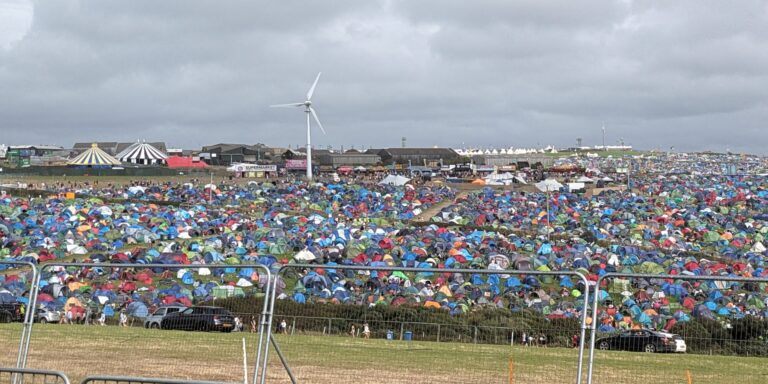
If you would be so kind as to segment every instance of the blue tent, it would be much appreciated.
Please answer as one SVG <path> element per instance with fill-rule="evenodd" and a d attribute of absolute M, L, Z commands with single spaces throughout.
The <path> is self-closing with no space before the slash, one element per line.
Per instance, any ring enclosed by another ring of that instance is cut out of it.
<path fill-rule="evenodd" d="M 137 301 L 129 304 L 127 308 L 128 315 L 140 318 L 144 318 L 148 316 L 148 309 L 144 303 Z"/>

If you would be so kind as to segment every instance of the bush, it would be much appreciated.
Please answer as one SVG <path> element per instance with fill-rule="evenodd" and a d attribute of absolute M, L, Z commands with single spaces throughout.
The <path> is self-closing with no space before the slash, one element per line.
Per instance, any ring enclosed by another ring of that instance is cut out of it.
<path fill-rule="evenodd" d="M 580 334 L 580 318 L 549 319 L 537 312 L 525 309 L 513 312 L 505 308 L 483 307 L 461 315 L 452 315 L 445 310 L 411 306 L 398 306 L 378 305 L 371 307 L 364 305 L 313 303 L 301 304 L 287 300 L 277 300 L 275 304 L 275 321 L 296 319 L 296 332 L 315 333 L 348 334 L 352 324 L 360 326 L 365 322 L 369 323 L 374 337 L 385 337 L 387 330 L 392 330 L 399 337 L 400 330 L 413 332 L 415 340 L 430 341 L 443 341 L 470 342 L 494 344 L 509 344 L 514 332 L 515 343 L 519 343 L 523 332 L 534 337 L 544 335 L 549 346 L 570 347 L 572 335 Z M 749 317 L 731 321 L 731 329 L 719 321 L 703 318 L 695 318 L 690 321 L 677 323 L 670 331 L 684 337 L 690 353 L 755 356 L 768 356 L 768 321 Z M 255 297 L 218 299 L 215 304 L 222 306 L 239 315 L 248 321 L 252 315 L 258 318 L 262 311 L 263 299 Z"/>

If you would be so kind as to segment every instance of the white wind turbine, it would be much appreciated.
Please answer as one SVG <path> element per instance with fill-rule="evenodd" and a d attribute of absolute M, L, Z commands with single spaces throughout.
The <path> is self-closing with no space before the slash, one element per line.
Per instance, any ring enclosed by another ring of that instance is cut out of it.
<path fill-rule="evenodd" d="M 304 112 L 306 113 L 307 131 L 307 135 L 306 156 L 307 154 L 306 171 L 307 179 L 311 180 L 313 176 L 312 173 L 311 140 L 310 113 L 323 133 L 326 134 L 312 105 L 311 99 L 317 84 L 322 73 L 318 73 L 317 77 L 306 95 L 306 102 L 272 105 L 269 107 L 305 107 Z"/>

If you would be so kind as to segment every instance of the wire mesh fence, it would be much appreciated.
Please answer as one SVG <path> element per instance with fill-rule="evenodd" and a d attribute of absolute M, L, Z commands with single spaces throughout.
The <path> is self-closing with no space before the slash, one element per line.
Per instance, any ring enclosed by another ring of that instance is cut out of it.
<path fill-rule="evenodd" d="M 767 279 L 727 276 L 609 274 L 598 279 L 593 304 L 592 324 L 593 334 L 589 359 L 589 383 L 703 382 L 710 383 L 764 383 L 768 374 L 765 364 L 768 358 Z"/>
<path fill-rule="evenodd" d="M 25 341 L 28 337 L 34 318 L 33 314 L 27 309 L 34 304 L 31 300 L 35 296 L 33 290 L 38 271 L 36 267 L 29 262 L 17 261 L 0 261 L 0 301 L 0 344 L 9 352 L 0 354 L 0 366 L 23 368 L 25 352 Z"/>
<path fill-rule="evenodd" d="M 67 376 L 61 372 L 56 371 L 16 368 L 0 368 L 0 383 L 5 384 L 38 384 L 69 384 L 70 382 Z"/>
<path fill-rule="evenodd" d="M 28 367 L 62 370 L 76 381 L 92 375 L 112 375 L 162 378 L 166 379 L 241 382 L 246 378 L 253 380 L 255 362 L 259 359 L 262 331 L 261 323 L 266 323 L 266 306 L 248 309 L 247 314 L 232 312 L 221 306 L 221 302 L 233 297 L 258 298 L 265 304 L 270 273 L 264 266 L 257 265 L 77 264 L 44 265 L 40 272 L 37 317 L 46 312 L 56 313 L 58 318 L 36 326 L 31 338 L 27 362 Z"/>
<path fill-rule="evenodd" d="M 461 383 L 524 382 L 528 383 L 577 382 L 585 318 L 586 279 L 575 273 L 516 272 L 483 270 L 439 270 L 407 268 L 289 265 L 281 270 L 274 284 L 273 334 L 297 382 L 338 383 L 369 381 L 403 383 L 415 381 Z M 278 365 L 278 359 L 269 360 L 268 382 L 289 382 L 290 378 Z M 536 355 L 531 355 L 532 348 L 538 348 Z"/>

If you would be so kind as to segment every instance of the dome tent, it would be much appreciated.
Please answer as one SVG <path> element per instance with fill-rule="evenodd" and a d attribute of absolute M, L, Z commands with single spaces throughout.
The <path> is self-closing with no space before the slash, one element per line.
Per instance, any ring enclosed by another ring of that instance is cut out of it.
<path fill-rule="evenodd" d="M 118 154 L 117 158 L 126 163 L 149 165 L 160 164 L 166 164 L 168 156 L 150 144 L 143 142 L 144 143 L 136 142 Z"/>
<path fill-rule="evenodd" d="M 68 162 L 67 165 L 73 166 L 96 167 L 109 167 L 121 164 L 120 161 L 99 148 L 97 144 L 93 143 L 90 148 L 85 151 Z"/>

